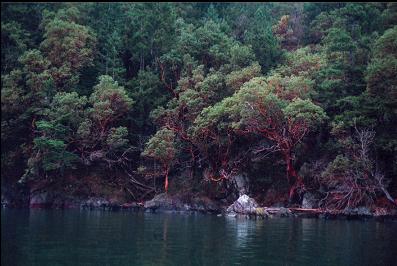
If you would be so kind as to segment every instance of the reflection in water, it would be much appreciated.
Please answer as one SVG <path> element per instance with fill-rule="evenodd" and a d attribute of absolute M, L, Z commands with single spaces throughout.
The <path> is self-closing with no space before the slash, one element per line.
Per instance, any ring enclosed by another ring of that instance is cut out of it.
<path fill-rule="evenodd" d="M 239 218 L 231 217 L 225 217 L 226 224 L 228 233 L 232 234 L 236 237 L 234 239 L 236 243 L 236 248 L 241 248 L 246 247 L 248 242 L 253 238 L 261 232 L 258 231 L 263 230 L 265 220 L 258 220 L 256 221 L 244 218 L 238 217 Z"/>
<path fill-rule="evenodd" d="M 246 242 L 248 241 L 249 230 L 250 224 L 251 221 L 245 219 L 230 217 L 226 217 L 227 227 L 227 231 L 235 236 L 236 247 L 239 248 L 244 247 Z"/>
<path fill-rule="evenodd" d="M 219 217 L 208 215 L 145 214 L 140 213 L 67 210 L 1 210 L 1 265 L 170 265 L 337 265 L 393 265 L 395 261 L 392 251 L 397 248 L 397 222 L 356 221 L 332 221 L 309 219 L 279 218 L 260 220 L 251 220 Z"/>
<path fill-rule="evenodd" d="M 168 226 L 167 228 L 168 220 L 168 216 L 166 216 L 163 220 L 163 235 L 162 240 L 163 246 L 162 244 L 161 255 L 162 253 L 161 259 L 162 263 L 164 263 L 166 262 L 167 254 L 167 234 Z"/>

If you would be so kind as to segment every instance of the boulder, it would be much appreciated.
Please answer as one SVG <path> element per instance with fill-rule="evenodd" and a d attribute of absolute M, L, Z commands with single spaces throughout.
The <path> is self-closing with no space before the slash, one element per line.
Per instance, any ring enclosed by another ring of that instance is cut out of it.
<path fill-rule="evenodd" d="M 47 191 L 39 191 L 41 192 L 36 192 L 32 194 L 31 193 L 29 204 L 30 208 L 44 208 L 51 207 L 51 206 L 53 202 L 53 194 Z"/>
<path fill-rule="evenodd" d="M 190 204 L 187 204 L 192 211 L 206 212 L 213 213 L 219 213 L 221 209 L 221 208 L 218 203 L 212 200 L 207 197 L 193 197 L 191 200 Z"/>
<path fill-rule="evenodd" d="M 194 211 L 205 212 L 216 213 L 220 212 L 220 208 L 219 204 L 212 200 L 206 197 L 194 197 L 190 199 L 186 200 L 182 200 L 180 196 L 176 195 L 172 196 L 165 193 L 156 195 L 152 200 L 144 202 L 144 207 L 146 211 Z"/>
<path fill-rule="evenodd" d="M 182 203 L 180 199 L 171 196 L 165 193 L 162 193 L 157 195 L 151 200 L 147 201 L 144 203 L 144 207 L 146 210 L 157 211 L 186 211 L 190 209 L 191 208 L 187 205 Z"/>
<path fill-rule="evenodd" d="M 2 193 L 1 198 L 1 206 L 4 207 L 8 207 L 10 204 L 10 202 L 8 198 L 6 198 Z"/>
<path fill-rule="evenodd" d="M 278 211 L 275 213 L 274 214 L 275 216 L 280 217 L 288 217 L 292 215 L 291 211 L 288 208 L 280 207 Z"/>
<path fill-rule="evenodd" d="M 348 216 L 371 216 L 372 214 L 371 209 L 367 207 L 361 206 L 362 207 L 352 208 L 345 208 L 347 209 L 343 210 L 343 214 L 347 215 Z"/>
<path fill-rule="evenodd" d="M 243 214 L 256 214 L 256 209 L 260 207 L 259 206 L 256 201 L 245 194 L 239 197 L 234 203 L 227 208 L 226 212 L 230 214 L 234 213 Z"/>
<path fill-rule="evenodd" d="M 376 207 L 373 213 L 374 217 L 387 217 L 385 216 L 397 217 L 397 210 L 395 209 L 384 208 L 380 207 Z"/>
<path fill-rule="evenodd" d="M 110 207 L 110 205 L 111 205 L 109 201 L 105 199 L 96 197 L 92 197 L 94 198 L 90 198 L 81 203 L 80 207 L 83 208 L 101 208 Z"/>
<path fill-rule="evenodd" d="M 29 192 L 25 190 L 19 186 L 13 186 L 6 184 L 2 184 L 1 187 L 1 203 L 2 207 L 24 207 L 28 205 L 29 201 Z"/>
<path fill-rule="evenodd" d="M 241 196 L 245 194 L 249 193 L 249 180 L 246 175 L 242 174 L 238 174 L 240 175 L 235 175 L 233 178 L 234 183 L 237 190 L 239 194 L 239 196 Z"/>
<path fill-rule="evenodd" d="M 139 203 L 133 202 L 126 202 L 128 203 L 124 203 L 120 205 L 122 209 L 126 209 L 139 210 L 143 207 L 143 205 Z"/>
<path fill-rule="evenodd" d="M 319 207 L 318 206 L 318 201 L 317 197 L 313 194 L 309 192 L 306 192 L 303 197 L 302 204 L 302 208 L 310 209 Z"/>

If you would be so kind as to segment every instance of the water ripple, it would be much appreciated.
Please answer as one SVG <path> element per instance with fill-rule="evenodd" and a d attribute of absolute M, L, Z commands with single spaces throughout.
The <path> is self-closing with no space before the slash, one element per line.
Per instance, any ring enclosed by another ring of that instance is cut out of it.
<path fill-rule="evenodd" d="M 397 222 L 353 221 L 331 221 L 308 219 L 281 218 L 255 221 L 251 220 L 201 215 L 145 214 L 141 213 L 64 210 L 6 210 L 1 211 L 1 259 L 2 265 L 170 265 L 350 265 L 391 265 L 395 262 L 393 251 L 397 250 Z"/>

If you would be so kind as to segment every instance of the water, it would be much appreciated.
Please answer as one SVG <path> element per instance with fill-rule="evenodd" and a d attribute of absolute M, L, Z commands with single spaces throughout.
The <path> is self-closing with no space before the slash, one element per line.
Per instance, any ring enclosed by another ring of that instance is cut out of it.
<path fill-rule="evenodd" d="M 397 265 L 397 222 L 355 221 L 283 218 L 256 221 L 206 215 L 145 214 L 141 213 L 68 210 L 17 210 L 1 209 L 1 261 L 2 265 L 117 265 L 295 265 Z"/>

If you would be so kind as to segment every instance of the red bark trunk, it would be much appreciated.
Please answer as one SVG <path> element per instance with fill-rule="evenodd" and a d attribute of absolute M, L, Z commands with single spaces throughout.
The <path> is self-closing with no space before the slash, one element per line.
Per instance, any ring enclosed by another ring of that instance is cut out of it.
<path fill-rule="evenodd" d="M 165 184 L 164 186 L 166 194 L 168 191 L 168 176 L 169 168 L 167 165 L 165 172 Z"/>
<path fill-rule="evenodd" d="M 299 176 L 293 166 L 291 151 L 288 151 L 284 153 L 284 154 L 287 167 L 287 177 L 290 185 L 289 196 L 291 202 L 294 198 L 296 194 L 296 190 L 300 187 L 304 186 L 302 178 Z"/>

